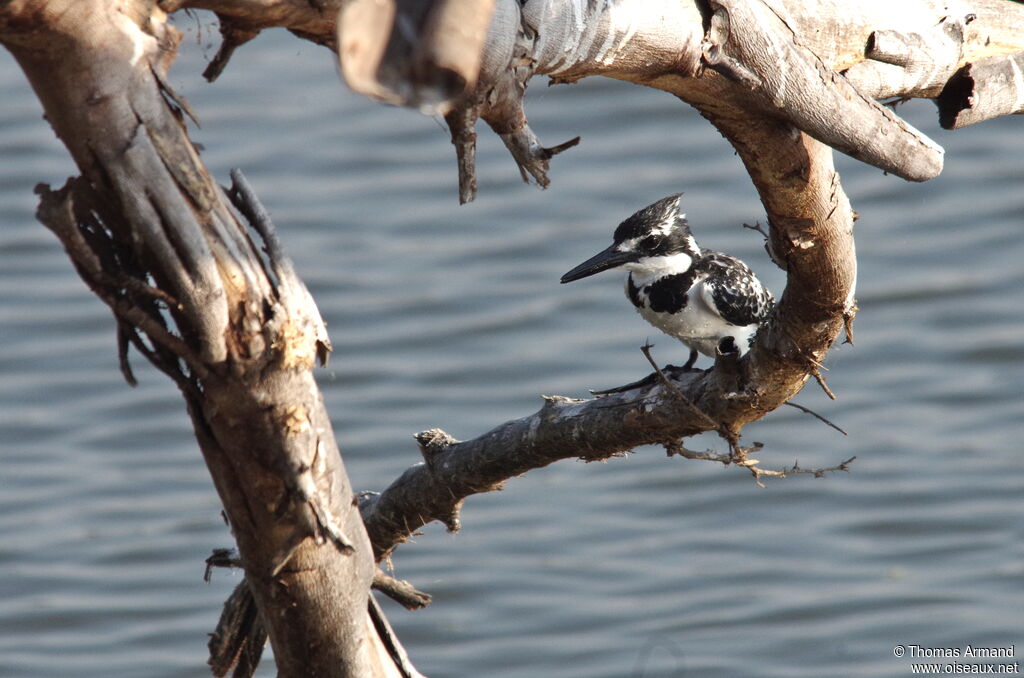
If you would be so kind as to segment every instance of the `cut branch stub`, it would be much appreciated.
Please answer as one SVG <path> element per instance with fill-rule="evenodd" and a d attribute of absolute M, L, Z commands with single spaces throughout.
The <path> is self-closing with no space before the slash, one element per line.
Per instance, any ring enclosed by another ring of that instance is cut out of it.
<path fill-rule="evenodd" d="M 793 27 L 763 2 L 742 0 L 710 0 L 714 9 L 704 47 L 705 60 L 709 66 L 750 91 L 766 111 L 780 115 L 807 134 L 857 159 L 909 180 L 922 181 L 935 177 L 942 171 L 943 149 L 879 103 L 861 94 L 846 78 L 826 67 L 814 53 L 796 42 Z"/>
<path fill-rule="evenodd" d="M 921 96 L 938 94 L 958 67 L 963 52 L 966 17 L 949 15 L 925 33 L 884 30 L 875 31 L 870 35 L 866 49 L 868 60 L 856 64 L 844 72 L 845 77 L 864 95 L 876 98 L 886 98 L 908 91 L 915 91 Z"/>
<path fill-rule="evenodd" d="M 967 65 L 951 79 L 936 101 L 939 108 L 940 124 L 947 129 L 956 129 L 997 117 L 1024 112 L 1024 51 L 1015 54 L 985 58 Z"/>
<path fill-rule="evenodd" d="M 209 82 L 213 82 L 220 76 L 234 52 L 238 47 L 255 38 L 260 33 L 259 29 L 254 29 L 228 16 L 218 15 L 222 40 L 220 48 L 203 73 L 203 77 Z"/>
<path fill-rule="evenodd" d="M 456 150 L 458 173 L 459 199 L 460 204 L 465 204 L 474 200 L 477 192 L 477 182 L 475 168 L 475 159 L 477 135 L 475 129 L 475 124 L 479 114 L 479 107 L 475 105 L 457 106 L 445 116 L 445 120 L 449 127 L 452 142 Z"/>
<path fill-rule="evenodd" d="M 378 569 L 373 579 L 373 588 L 401 604 L 408 610 L 420 610 L 430 604 L 432 596 L 417 589 L 408 581 L 395 578 Z"/>
<path fill-rule="evenodd" d="M 442 454 L 452 445 L 457 443 L 458 441 L 443 430 L 435 428 L 418 433 L 414 437 L 419 444 L 421 453 L 427 465 L 433 469 L 434 463 L 438 456 Z"/>

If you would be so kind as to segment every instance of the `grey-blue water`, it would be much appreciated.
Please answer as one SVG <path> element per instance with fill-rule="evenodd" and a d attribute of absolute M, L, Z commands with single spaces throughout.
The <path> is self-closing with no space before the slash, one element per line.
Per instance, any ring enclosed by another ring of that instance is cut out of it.
<path fill-rule="evenodd" d="M 384 603 L 418 668 L 434 678 L 464 676 L 575 678 L 905 676 L 912 658 L 894 656 L 895 645 L 935 648 L 1015 646 L 1016 662 L 1024 653 L 1024 136 L 1019 117 L 953 133 L 938 130 L 932 105 L 918 102 L 899 110 L 947 148 L 946 171 L 937 180 L 915 186 L 840 156 L 837 162 L 856 210 L 860 271 L 856 347 L 838 346 L 827 359 L 834 404 L 812 383 L 798 398 L 850 431 L 847 438 L 788 407 L 747 428 L 746 439 L 764 442 L 763 465 L 827 466 L 857 455 L 852 472 L 821 479 L 794 477 L 760 488 L 739 469 L 667 457 L 654 447 L 600 465 L 566 461 L 510 482 L 505 491 L 468 500 L 462 532 L 451 537 L 436 525 L 396 553 L 396 573 L 435 595 L 430 608 L 414 613 Z M 411 434 L 436 425 L 464 439 L 537 409 L 540 394 L 586 395 L 586 389 L 624 384 L 649 372 L 638 347 L 650 336 L 662 362 L 682 361 L 686 349 L 654 333 L 629 306 L 616 273 L 561 287 L 558 276 L 608 243 L 616 222 L 657 198 L 683 189 L 686 209 L 703 244 L 741 256 L 779 293 L 784 281 L 744 223 L 764 218 L 761 207 L 732 149 L 694 111 L 664 93 L 600 80 L 550 89 L 537 79 L 528 95 L 531 123 L 549 145 L 582 133 L 582 145 L 555 159 L 549 191 L 525 185 L 497 138 L 480 129 L 479 199 L 459 208 L 453 153 L 442 125 L 411 111 L 384 108 L 350 94 L 338 81 L 330 53 L 277 30 L 242 48 L 217 84 L 198 78 L 217 36 L 185 20 L 188 37 L 171 78 L 200 115 L 206 162 L 224 183 L 230 167 L 242 167 L 272 212 L 285 244 L 330 325 L 336 354 L 319 376 L 355 486 L 378 490 L 419 458 Z M 205 676 L 205 642 L 238 575 L 219 571 L 210 585 L 202 582 L 203 558 L 231 541 L 176 390 L 138 357 L 139 388 L 128 388 L 118 374 L 111 313 L 88 292 L 52 235 L 34 220 L 36 182 L 59 185 L 75 171 L 9 54 L 0 57 L 0 675 L 13 678 L 164 678 Z M 689 445 L 722 448 L 707 437 Z"/>

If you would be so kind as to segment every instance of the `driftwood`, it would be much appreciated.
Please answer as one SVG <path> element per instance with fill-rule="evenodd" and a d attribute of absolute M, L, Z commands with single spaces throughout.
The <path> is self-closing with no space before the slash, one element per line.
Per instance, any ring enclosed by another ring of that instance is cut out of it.
<path fill-rule="evenodd" d="M 1006 0 L 908 0 L 898 3 L 846 3 L 835 0 L 685 0 L 681 2 L 526 0 L 412 2 L 408 0 L 126 0 L 116 6 L 96 0 L 11 1 L 0 5 L 0 41 L 17 59 L 83 175 L 56 191 L 42 186 L 39 219 L 58 235 L 85 282 L 115 313 L 123 373 L 130 382 L 129 344 L 177 382 L 185 399 L 203 453 L 234 530 L 246 579 L 231 598 L 210 647 L 215 675 L 250 675 L 268 634 L 281 676 L 417 676 L 369 592 L 372 584 L 414 607 L 427 599 L 378 573 L 375 565 L 426 521 L 439 520 L 456 530 L 462 498 L 499 487 L 505 479 L 569 456 L 598 460 L 653 442 L 673 453 L 758 469 L 740 440 L 743 427 L 788 401 L 812 376 L 821 381 L 819 367 L 843 329 L 852 338 L 856 272 L 852 210 L 833 166 L 833 148 L 904 179 L 926 181 L 943 169 L 943 149 L 876 101 L 888 97 L 938 97 L 943 124 L 955 127 L 1022 110 L 1019 73 L 1024 45 L 1024 5 Z M 417 436 L 425 461 L 409 469 L 387 489 L 356 504 L 311 369 L 331 346 L 313 301 L 291 268 L 268 218 L 240 173 L 226 192 L 209 177 L 185 132 L 186 104 L 165 83 L 180 38 L 165 16 L 180 9 L 208 9 L 218 14 L 224 42 L 205 75 L 213 80 L 260 30 L 277 25 L 337 52 L 351 86 L 370 97 L 446 116 L 457 152 L 460 202 L 475 197 L 475 122 L 481 118 L 502 138 L 525 179 L 547 187 L 551 160 L 579 139 L 545 148 L 527 122 L 523 96 L 535 74 L 559 84 L 598 74 L 665 90 L 698 109 L 735 147 L 761 197 L 768 217 L 770 255 L 787 273 L 786 290 L 747 358 L 720 357 L 713 370 L 663 378 L 636 390 L 583 401 L 550 396 L 537 414 L 503 424 L 474 440 L 458 443 L 438 429 Z M 728 454 L 689 452 L 680 441 L 701 431 L 716 431 L 728 442 Z"/>

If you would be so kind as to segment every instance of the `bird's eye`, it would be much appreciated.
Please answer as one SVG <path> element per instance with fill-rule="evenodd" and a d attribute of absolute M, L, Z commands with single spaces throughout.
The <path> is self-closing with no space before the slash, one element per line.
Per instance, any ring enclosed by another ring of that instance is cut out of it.
<path fill-rule="evenodd" d="M 640 244 L 642 248 L 649 251 L 657 249 L 660 244 L 662 239 L 656 235 L 652 235 L 643 239 Z"/>

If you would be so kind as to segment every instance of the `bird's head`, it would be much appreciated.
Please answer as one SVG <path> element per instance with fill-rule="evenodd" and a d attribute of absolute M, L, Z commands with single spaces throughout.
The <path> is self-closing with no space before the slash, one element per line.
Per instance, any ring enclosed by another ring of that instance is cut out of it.
<path fill-rule="evenodd" d="M 673 194 L 642 209 L 620 223 L 614 233 L 612 245 L 571 270 L 561 277 L 561 283 L 568 283 L 609 269 L 622 268 L 645 277 L 655 278 L 686 271 L 700 252 L 680 207 L 681 194 Z"/>

